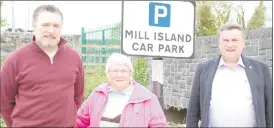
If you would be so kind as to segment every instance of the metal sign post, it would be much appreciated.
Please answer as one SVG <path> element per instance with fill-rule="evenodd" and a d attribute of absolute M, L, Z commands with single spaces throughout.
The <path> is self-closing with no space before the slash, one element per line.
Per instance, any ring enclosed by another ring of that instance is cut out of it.
<path fill-rule="evenodd" d="M 163 90 L 163 58 L 153 58 L 152 61 L 152 73 L 153 89 L 153 93 L 157 96 L 160 103 L 162 107 L 162 109 L 164 109 L 164 105 Z"/>

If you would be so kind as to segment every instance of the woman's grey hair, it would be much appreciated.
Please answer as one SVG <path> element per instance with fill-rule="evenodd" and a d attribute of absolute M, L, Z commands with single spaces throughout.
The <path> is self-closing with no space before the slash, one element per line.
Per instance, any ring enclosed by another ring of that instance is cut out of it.
<path fill-rule="evenodd" d="M 33 22 L 36 21 L 37 18 L 40 12 L 47 11 L 48 12 L 57 13 L 61 16 L 62 22 L 63 20 L 63 15 L 61 11 L 55 6 L 53 5 L 42 5 L 38 7 L 37 7 L 34 12 L 33 15 Z"/>
<path fill-rule="evenodd" d="M 106 73 L 107 75 L 110 69 L 110 66 L 113 64 L 120 64 L 125 65 L 130 69 L 131 73 L 131 75 L 133 75 L 134 69 L 133 70 L 133 65 L 130 59 L 126 56 L 119 53 L 114 53 L 110 56 L 109 57 L 106 64 Z"/>
<path fill-rule="evenodd" d="M 226 30 L 231 30 L 236 29 L 242 32 L 244 38 L 245 36 L 244 30 L 242 26 L 236 23 L 232 22 L 228 22 L 225 24 L 220 28 L 219 27 L 218 34 L 218 35 L 222 34 L 220 33 Z"/>

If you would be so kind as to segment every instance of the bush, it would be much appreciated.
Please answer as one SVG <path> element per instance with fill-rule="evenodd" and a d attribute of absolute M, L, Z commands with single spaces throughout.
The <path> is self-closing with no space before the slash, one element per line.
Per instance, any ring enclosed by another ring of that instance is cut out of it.
<path fill-rule="evenodd" d="M 99 85 L 103 83 L 107 82 L 107 78 L 105 72 L 106 71 L 95 71 L 97 72 L 87 73 L 85 75 L 85 82 L 84 95 L 84 99 L 86 99 L 90 94 L 93 90 L 95 88 Z"/>
<path fill-rule="evenodd" d="M 0 119 L 0 128 L 2 128 L 6 127 L 6 125 L 2 117 Z"/>
<path fill-rule="evenodd" d="M 149 75 L 147 71 L 147 60 L 143 57 L 137 57 L 136 62 L 134 66 L 134 74 L 133 76 L 136 81 L 141 84 L 145 86 L 149 85 L 148 84 Z"/>

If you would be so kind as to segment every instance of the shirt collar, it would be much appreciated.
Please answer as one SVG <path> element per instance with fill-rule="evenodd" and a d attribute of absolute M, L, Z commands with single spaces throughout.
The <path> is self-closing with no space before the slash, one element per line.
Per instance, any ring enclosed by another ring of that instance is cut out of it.
<path fill-rule="evenodd" d="M 130 96 L 132 92 L 133 88 L 133 81 L 132 81 L 129 87 L 128 87 L 124 90 L 120 92 L 121 91 L 118 91 L 113 88 L 112 89 L 111 83 L 109 86 L 110 92 L 120 93 L 126 95 L 126 96 Z"/>
<path fill-rule="evenodd" d="M 241 55 L 237 63 L 237 65 L 241 66 L 245 68 L 245 66 L 243 62 Z M 221 56 L 220 61 L 218 68 L 219 68 L 224 65 L 226 66 L 226 65 L 224 61 L 223 56 L 222 58 Z"/>

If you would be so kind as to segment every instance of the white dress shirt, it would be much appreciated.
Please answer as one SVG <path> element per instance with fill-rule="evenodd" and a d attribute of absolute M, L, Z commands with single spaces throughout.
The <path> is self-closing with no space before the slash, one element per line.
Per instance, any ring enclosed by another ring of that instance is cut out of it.
<path fill-rule="evenodd" d="M 209 114 L 209 127 L 254 127 L 256 123 L 255 116 L 253 101 L 251 91 L 250 85 L 247 78 L 245 70 L 245 66 L 242 61 L 242 58 L 239 59 L 236 69 L 229 69 L 224 62 L 223 58 L 221 58 L 220 63 L 215 75 L 212 86 L 212 91 L 210 103 Z"/>

